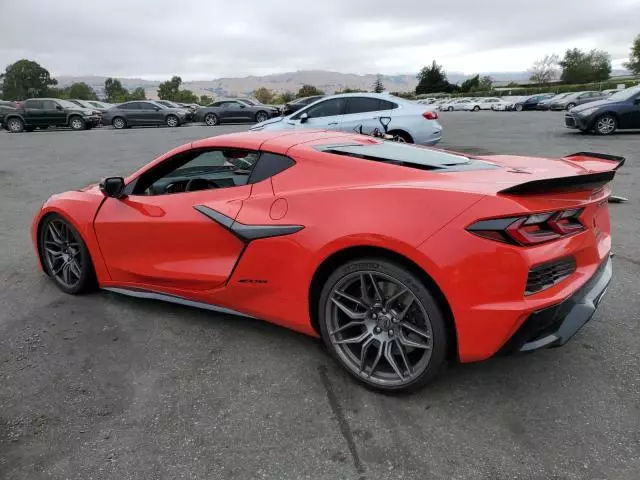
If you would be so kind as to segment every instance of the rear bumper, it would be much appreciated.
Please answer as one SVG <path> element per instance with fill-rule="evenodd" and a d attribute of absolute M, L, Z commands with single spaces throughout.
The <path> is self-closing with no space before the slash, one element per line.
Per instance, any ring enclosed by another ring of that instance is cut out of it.
<path fill-rule="evenodd" d="M 574 335 L 591 319 L 604 295 L 612 277 L 612 260 L 608 256 L 588 281 L 572 295 L 559 304 L 533 312 L 501 349 L 501 354 L 531 351 L 543 348 L 555 347 L 563 345 Z"/>

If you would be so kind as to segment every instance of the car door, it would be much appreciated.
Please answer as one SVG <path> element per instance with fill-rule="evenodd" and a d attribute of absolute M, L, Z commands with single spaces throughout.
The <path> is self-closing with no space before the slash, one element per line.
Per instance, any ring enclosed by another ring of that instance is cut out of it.
<path fill-rule="evenodd" d="M 138 102 L 138 108 L 135 112 L 140 120 L 140 124 L 149 125 L 155 125 L 164 123 L 164 109 L 159 106 L 149 102 Z"/>
<path fill-rule="evenodd" d="M 48 125 L 45 114 L 44 107 L 44 100 L 33 99 L 35 100 L 26 100 L 24 106 L 24 117 L 26 124 L 34 126 Z"/>
<path fill-rule="evenodd" d="M 346 102 L 345 111 L 340 120 L 339 129 L 348 132 L 360 131 L 360 126 L 362 126 L 362 133 L 370 134 L 377 128 L 381 133 L 384 129 L 380 121 L 380 117 L 391 117 L 391 102 L 384 101 L 378 98 L 362 96 L 351 96 L 345 98 Z"/>
<path fill-rule="evenodd" d="M 43 103 L 44 110 L 44 114 L 46 121 L 48 125 L 63 126 L 67 125 L 67 117 L 68 113 L 62 105 L 55 101 L 51 100 L 44 100 Z"/>
<path fill-rule="evenodd" d="M 637 94 L 625 102 L 618 108 L 619 126 L 620 128 L 631 129 L 640 129 L 640 93 Z"/>
<path fill-rule="evenodd" d="M 112 281 L 123 286 L 134 285 L 165 291 L 207 291 L 223 285 L 231 274 L 245 244 L 224 225 L 216 221 L 207 213 L 214 211 L 234 220 L 240 211 L 243 201 L 249 197 L 252 189 L 247 180 L 260 153 L 244 151 L 243 158 L 234 158 L 233 163 L 227 162 L 228 149 L 189 149 L 176 154 L 143 174 L 128 185 L 125 198 L 107 198 L 97 214 L 94 225 L 100 248 Z M 197 189 L 188 192 L 183 189 L 190 181 L 199 183 Z"/>
<path fill-rule="evenodd" d="M 330 98 L 301 109 L 289 118 L 287 122 L 296 128 L 319 128 L 329 130 L 339 130 L 342 116 L 345 110 L 346 100 L 345 96 L 336 98 Z M 302 118 L 306 113 L 306 119 Z"/>
<path fill-rule="evenodd" d="M 141 116 L 139 108 L 139 102 L 129 102 L 124 104 L 123 104 L 118 107 L 121 111 L 126 120 L 128 125 L 140 125 L 141 120 Z"/>
<path fill-rule="evenodd" d="M 227 119 L 232 122 L 242 122 L 247 120 L 247 106 L 238 102 L 230 101 L 226 102 L 225 109 L 227 113 Z"/>

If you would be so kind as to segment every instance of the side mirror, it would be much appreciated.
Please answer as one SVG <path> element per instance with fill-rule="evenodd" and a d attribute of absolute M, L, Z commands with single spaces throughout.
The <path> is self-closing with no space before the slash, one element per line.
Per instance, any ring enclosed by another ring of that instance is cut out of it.
<path fill-rule="evenodd" d="M 56 105 L 56 110 L 62 111 L 63 109 L 63 107 L 59 105 Z"/>
<path fill-rule="evenodd" d="M 107 177 L 100 182 L 99 187 L 101 191 L 105 196 L 114 198 L 118 198 L 122 197 L 122 192 L 125 186 L 124 179 L 123 177 Z"/>
<path fill-rule="evenodd" d="M 242 104 L 240 104 L 240 108 L 242 109 L 246 108 L 246 105 Z"/>
<path fill-rule="evenodd" d="M 160 111 L 160 107 L 156 107 L 158 106 L 154 107 L 155 112 L 156 111 Z"/>
<path fill-rule="evenodd" d="M 635 99 L 634 99 L 633 103 L 636 105 L 640 105 L 640 97 L 639 97 Z"/>
<path fill-rule="evenodd" d="M 307 122 L 309 118 L 307 113 L 304 113 L 299 116 L 300 123 L 305 123 Z"/>

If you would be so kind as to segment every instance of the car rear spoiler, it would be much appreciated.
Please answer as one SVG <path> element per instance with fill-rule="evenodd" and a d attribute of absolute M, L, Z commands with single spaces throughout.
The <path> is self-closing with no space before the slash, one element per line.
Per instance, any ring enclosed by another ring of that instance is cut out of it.
<path fill-rule="evenodd" d="M 536 180 L 513 186 L 497 192 L 503 194 L 519 195 L 591 190 L 597 190 L 613 180 L 616 172 L 625 162 L 626 158 L 604 154 L 588 152 L 579 152 L 561 158 L 562 160 L 588 171 L 590 173 L 565 177 Z"/>

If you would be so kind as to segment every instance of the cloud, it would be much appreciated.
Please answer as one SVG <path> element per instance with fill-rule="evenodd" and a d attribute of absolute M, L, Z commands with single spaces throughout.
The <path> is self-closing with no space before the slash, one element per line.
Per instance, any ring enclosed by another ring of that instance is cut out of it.
<path fill-rule="evenodd" d="M 74 0 L 30 0 L 18 2 L 3 1 L 1 21 L 0 67 L 23 57 L 36 60 L 56 75 L 93 74 L 163 79 L 177 73 L 187 80 L 232 76 L 257 75 L 303 69 L 321 69 L 358 73 L 411 73 L 435 59 L 449 71 L 475 72 L 492 71 L 519 71 L 527 69 L 536 58 L 548 53 L 562 53 L 567 47 L 599 48 L 610 52 L 616 65 L 628 55 L 632 39 L 639 33 L 640 0 L 610 0 L 605 7 L 595 0 L 540 0 L 525 7 L 512 0 L 438 2 L 437 6 L 423 0 L 326 0 L 322 2 L 279 0 L 236 0 L 232 2 L 199 0 L 112 0 L 105 2 Z"/>

